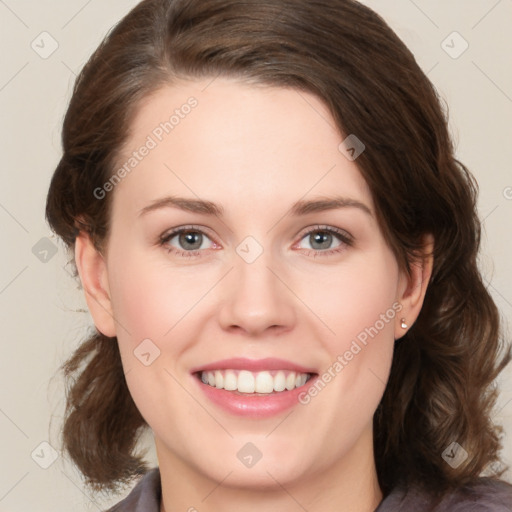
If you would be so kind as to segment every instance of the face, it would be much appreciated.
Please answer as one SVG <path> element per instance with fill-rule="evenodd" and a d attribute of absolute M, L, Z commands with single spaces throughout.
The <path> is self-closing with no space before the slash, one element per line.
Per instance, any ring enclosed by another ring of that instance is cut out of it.
<path fill-rule="evenodd" d="M 325 105 L 313 95 L 291 89 L 256 86 L 219 78 L 213 81 L 184 82 L 161 89 L 142 103 L 117 169 L 127 164 L 112 189 L 111 229 L 104 256 L 107 293 L 115 324 L 96 322 L 97 327 L 117 335 L 128 386 L 136 405 L 154 433 L 160 463 L 220 481 L 230 472 L 229 484 L 254 487 L 297 482 L 346 467 L 358 467 L 372 457 L 372 417 L 384 392 L 400 322 L 406 311 L 406 281 L 379 228 L 371 194 L 357 166 L 338 149 L 343 139 Z"/>

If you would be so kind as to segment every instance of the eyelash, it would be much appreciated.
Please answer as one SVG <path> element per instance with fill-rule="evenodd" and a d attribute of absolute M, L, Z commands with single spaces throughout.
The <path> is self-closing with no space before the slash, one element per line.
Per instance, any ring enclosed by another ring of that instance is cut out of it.
<path fill-rule="evenodd" d="M 309 249 L 304 249 L 308 256 L 313 252 L 313 257 L 322 256 L 327 256 L 338 253 L 346 249 L 344 246 L 352 247 L 354 241 L 351 235 L 344 231 L 330 226 L 317 225 L 301 235 L 300 241 L 312 233 L 327 233 L 332 234 L 342 242 L 342 245 L 334 249 L 321 250 Z M 159 242 L 159 246 L 164 246 L 177 235 L 188 232 L 199 233 L 208 237 L 208 234 L 198 227 L 194 226 L 185 226 L 174 230 L 161 236 Z M 204 249 L 189 251 L 184 251 L 168 245 L 167 252 L 182 257 L 190 257 L 199 256 Z"/>

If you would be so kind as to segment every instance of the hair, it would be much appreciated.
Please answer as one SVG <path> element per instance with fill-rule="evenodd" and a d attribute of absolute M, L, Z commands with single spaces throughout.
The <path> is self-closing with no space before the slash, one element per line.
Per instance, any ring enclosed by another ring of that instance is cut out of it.
<path fill-rule="evenodd" d="M 63 154 L 52 178 L 45 211 L 49 224 L 71 250 L 80 231 L 87 232 L 100 252 L 108 236 L 112 193 L 99 201 L 93 193 L 113 175 L 137 109 L 150 94 L 181 79 L 228 77 L 256 85 L 291 88 L 315 94 L 327 106 L 341 134 L 355 134 L 366 146 L 356 162 L 370 189 L 382 231 L 401 268 L 407 270 L 424 251 L 424 234 L 434 236 L 433 271 L 419 318 L 402 339 L 396 342 L 389 381 L 374 416 L 374 452 L 379 483 L 385 497 L 398 483 L 420 483 L 432 492 L 444 492 L 472 482 L 489 466 L 501 466 L 499 456 L 503 428 L 494 424 L 491 415 L 499 393 L 494 381 L 512 357 L 501 330 L 499 312 L 485 286 L 477 265 L 481 228 L 476 209 L 477 183 L 464 165 L 456 159 L 448 129 L 447 110 L 410 51 L 378 14 L 353 0 L 143 0 L 110 31 L 79 74 L 62 127 Z M 95 330 L 61 367 L 68 382 L 62 438 L 64 447 L 94 490 L 115 490 L 148 470 L 145 460 L 133 450 L 147 424 L 136 407 L 127 388 L 116 338 L 109 338 Z M 454 469 L 442 459 L 442 452 L 456 440 L 470 456 Z M 497 480 L 504 469 L 492 473 Z"/>

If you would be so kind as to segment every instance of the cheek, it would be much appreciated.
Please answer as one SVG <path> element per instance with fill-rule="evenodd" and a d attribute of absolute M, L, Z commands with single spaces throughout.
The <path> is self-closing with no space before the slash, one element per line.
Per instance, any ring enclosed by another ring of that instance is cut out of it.
<path fill-rule="evenodd" d="M 317 292 L 316 300 L 319 305 L 323 302 L 322 313 L 326 323 L 335 334 L 324 336 L 325 347 L 331 359 L 324 371 L 336 376 L 331 391 L 337 395 L 333 401 L 351 405 L 364 416 L 371 414 L 378 403 L 388 377 L 393 354 L 396 317 L 400 315 L 401 306 L 397 298 L 397 288 L 399 273 L 396 259 L 385 249 L 363 258 L 332 275 L 324 299 Z"/>
<path fill-rule="evenodd" d="M 170 420 L 166 415 L 178 409 L 188 410 L 188 396 L 174 378 L 178 375 L 175 371 L 175 362 L 180 360 L 181 354 L 186 348 L 188 339 L 185 330 L 187 326 L 187 314 L 200 297 L 208 288 L 206 284 L 191 290 L 192 275 L 184 275 L 172 270 L 136 251 L 129 252 L 120 245 L 117 254 L 123 257 L 118 259 L 112 251 L 112 261 L 119 261 L 109 272 L 109 281 L 114 314 L 118 324 L 117 339 L 129 391 L 137 407 L 150 426 L 157 426 Z"/>
<path fill-rule="evenodd" d="M 363 257 L 355 257 L 346 265 L 340 266 L 339 270 L 330 273 L 323 289 L 323 294 L 319 292 L 319 287 L 314 287 L 311 281 L 309 293 L 318 310 L 322 311 L 328 325 L 335 334 L 332 338 L 332 342 L 340 348 L 345 348 L 350 341 L 358 338 L 364 341 L 365 335 L 369 330 L 376 336 L 375 329 L 386 337 L 393 336 L 394 330 L 394 319 L 400 306 L 397 300 L 397 287 L 399 276 L 398 267 L 394 258 L 387 250 L 382 249 L 368 254 Z"/>
<path fill-rule="evenodd" d="M 109 271 L 112 302 L 115 318 L 125 328 L 118 330 L 118 337 L 122 340 L 130 338 L 132 344 L 137 344 L 146 338 L 154 340 L 157 344 L 181 321 L 186 317 L 193 307 L 211 286 L 206 280 L 198 280 L 193 268 L 183 269 L 171 269 L 160 261 L 156 262 L 144 255 L 134 251 L 130 256 L 127 252 L 120 265 L 115 265 L 112 272 Z"/>

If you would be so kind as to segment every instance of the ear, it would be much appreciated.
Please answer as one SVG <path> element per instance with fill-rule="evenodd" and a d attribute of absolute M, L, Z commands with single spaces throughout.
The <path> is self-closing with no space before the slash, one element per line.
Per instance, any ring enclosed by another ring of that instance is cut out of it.
<path fill-rule="evenodd" d="M 399 339 L 406 334 L 416 320 L 421 310 L 432 272 L 433 264 L 433 256 L 434 240 L 432 235 L 429 234 L 424 236 L 422 254 L 414 261 L 410 265 L 410 273 L 402 271 L 399 284 L 399 295 L 398 300 L 403 307 L 396 316 L 395 325 L 395 339 Z M 402 328 L 402 318 L 408 327 Z"/>
<path fill-rule="evenodd" d="M 75 261 L 77 268 L 85 294 L 86 301 L 96 327 L 105 336 L 112 337 L 116 336 L 115 322 L 112 307 L 108 282 L 107 266 L 103 256 L 95 247 L 89 235 L 81 230 L 75 241 Z"/>

